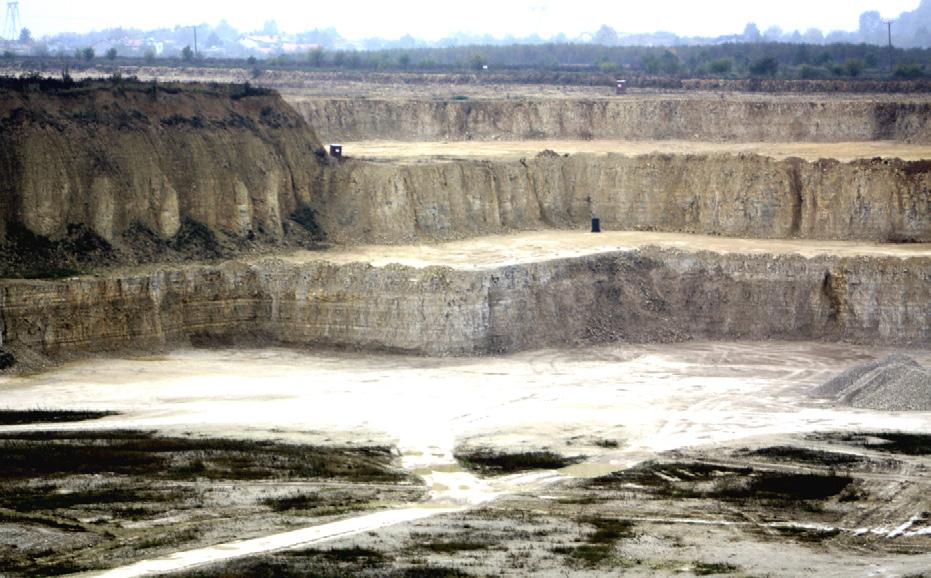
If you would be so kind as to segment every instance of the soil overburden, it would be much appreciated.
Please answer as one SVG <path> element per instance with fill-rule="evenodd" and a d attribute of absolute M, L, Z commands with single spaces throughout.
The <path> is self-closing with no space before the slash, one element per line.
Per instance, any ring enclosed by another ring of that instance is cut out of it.
<path fill-rule="evenodd" d="M 307 244 L 316 232 L 307 208 L 321 174 L 322 148 L 313 130 L 274 92 L 245 85 L 208 85 L 144 83 L 122 79 L 76 82 L 32 78 L 4 80 L 0 85 L 0 257 L 0 276 L 65 276 L 86 264 L 162 260 L 176 257 L 202 259 L 239 252 L 257 244 L 294 240 Z"/>

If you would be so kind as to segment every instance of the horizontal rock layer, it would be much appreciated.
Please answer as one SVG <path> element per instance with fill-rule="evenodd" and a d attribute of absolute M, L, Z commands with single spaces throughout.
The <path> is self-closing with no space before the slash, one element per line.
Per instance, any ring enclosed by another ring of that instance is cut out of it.
<path fill-rule="evenodd" d="M 413 241 L 455 239 L 518 230 L 585 226 L 593 215 L 601 218 L 603 226 L 618 230 L 649 230 L 710 234 L 749 238 L 788 238 L 931 242 L 931 163 L 882 160 L 806 162 L 800 159 L 779 160 L 752 155 L 652 155 L 636 156 L 580 154 L 567 157 L 543 153 L 534 158 L 516 161 L 464 161 L 402 164 L 350 161 L 327 173 L 327 181 L 313 201 L 319 222 L 330 241 L 341 243 L 404 243 Z"/>
<path fill-rule="evenodd" d="M 323 139 L 333 142 L 371 140 L 452 140 L 601 139 L 660 140 L 664 139 L 745 142 L 829 142 L 891 140 L 921 143 L 931 142 L 931 102 L 847 100 L 837 98 L 785 99 L 770 97 L 719 98 L 715 97 L 668 98 L 645 96 L 613 99 L 583 99 L 579 98 L 432 100 L 358 98 L 354 99 L 316 98 L 294 99 L 292 103 Z"/>
<path fill-rule="evenodd" d="M 393 350 L 438 355 L 494 354 L 540 347 L 618 341 L 769 339 L 835 340 L 919 346 L 928 345 L 931 259 L 924 257 L 818 257 L 724 254 L 645 247 L 641 249 L 467 271 L 441 267 L 412 268 L 395 265 L 375 267 L 359 263 L 338 265 L 321 261 L 298 264 L 270 258 L 248 264 L 240 262 L 51 281 L 0 281 L 0 345 L 16 352 L 31 351 L 55 356 L 77 352 L 151 348 L 171 344 L 246 339 L 267 343 L 348 347 L 363 350 Z"/>

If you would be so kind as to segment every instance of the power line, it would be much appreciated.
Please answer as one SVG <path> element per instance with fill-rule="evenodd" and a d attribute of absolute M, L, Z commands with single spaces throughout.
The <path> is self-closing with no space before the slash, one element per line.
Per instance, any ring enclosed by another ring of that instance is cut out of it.
<path fill-rule="evenodd" d="M 20 30 L 19 29 L 20 23 L 19 2 L 14 0 L 7 2 L 7 6 L 5 22 L 2 38 L 11 42 L 17 41 Z"/>

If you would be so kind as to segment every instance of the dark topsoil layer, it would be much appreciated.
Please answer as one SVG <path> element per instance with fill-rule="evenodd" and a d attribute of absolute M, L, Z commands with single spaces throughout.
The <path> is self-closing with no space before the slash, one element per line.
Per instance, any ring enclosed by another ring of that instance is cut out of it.
<path fill-rule="evenodd" d="M 204 438 L 163 437 L 150 432 L 127 430 L 91 431 L 43 431 L 0 434 L 0 447 L 5 465 L 0 471 L 0 480 L 25 479 L 68 474 L 99 474 L 144 475 L 157 480 L 180 480 L 194 478 L 237 480 L 327 477 L 369 482 L 400 482 L 408 479 L 407 474 L 388 468 L 394 456 L 388 447 L 366 448 L 341 448 L 306 446 L 275 442 Z"/>
<path fill-rule="evenodd" d="M 0 410 L 0 425 L 19 425 L 49 423 L 78 422 L 98 419 L 119 414 L 117 412 L 101 411 L 73 411 L 33 409 L 35 410 Z"/>
<path fill-rule="evenodd" d="M 265 441 L 160 436 L 152 432 L 121 430 L 90 430 L 86 431 L 37 431 L 0 434 L 0 455 L 4 456 L 0 476 L 0 568 L 11 576 L 47 576 L 109 567 L 186 548 L 282 531 L 296 524 L 310 525 L 312 518 L 369 509 L 382 504 L 420 500 L 422 489 L 415 478 L 394 466 L 396 456 L 388 447 L 324 447 Z"/>

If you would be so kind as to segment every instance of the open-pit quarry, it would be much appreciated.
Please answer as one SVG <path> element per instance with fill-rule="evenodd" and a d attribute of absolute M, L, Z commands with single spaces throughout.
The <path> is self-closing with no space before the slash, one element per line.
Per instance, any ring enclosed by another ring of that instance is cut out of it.
<path fill-rule="evenodd" d="M 0 576 L 562 576 L 566 575 L 923 576 L 931 570 L 931 101 L 926 95 L 693 93 L 612 95 L 604 88 L 504 85 L 371 83 L 271 77 L 262 85 L 163 81 L 166 71 L 135 71 L 143 80 L 8 80 L 0 90 L 0 545 Z M 328 143 L 343 144 L 342 159 L 329 155 Z"/>

